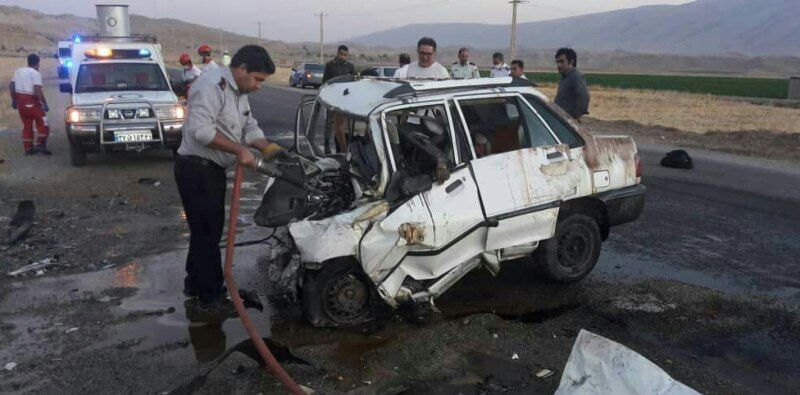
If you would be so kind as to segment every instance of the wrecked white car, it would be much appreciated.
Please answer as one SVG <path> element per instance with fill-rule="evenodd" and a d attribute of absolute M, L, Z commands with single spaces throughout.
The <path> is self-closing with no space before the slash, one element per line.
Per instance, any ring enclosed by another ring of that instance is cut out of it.
<path fill-rule="evenodd" d="M 304 97 L 298 112 L 294 153 L 271 163 L 273 175 L 254 220 L 261 226 L 289 229 L 289 252 L 275 258 L 271 266 L 300 293 L 305 317 L 316 326 L 351 326 L 369 320 L 378 306 L 407 307 L 415 316 L 423 315 L 435 299 L 472 270 L 482 266 L 496 275 L 503 262 L 530 256 L 552 280 L 566 283 L 580 280 L 592 270 L 611 227 L 638 219 L 643 208 L 645 191 L 636 146 L 629 136 L 592 136 L 532 86 L 510 78 L 442 81 L 408 81 L 381 79 L 333 82 L 323 86 L 318 96 Z"/>

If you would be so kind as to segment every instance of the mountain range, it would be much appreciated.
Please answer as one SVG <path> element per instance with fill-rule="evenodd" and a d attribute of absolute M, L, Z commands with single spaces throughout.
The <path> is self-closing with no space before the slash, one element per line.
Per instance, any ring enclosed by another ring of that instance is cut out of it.
<path fill-rule="evenodd" d="M 699 0 L 681 5 L 654 5 L 545 21 L 518 24 L 518 48 L 554 48 L 570 46 L 579 50 L 632 52 L 662 54 L 707 55 L 740 54 L 753 56 L 764 55 L 800 56 L 800 0 Z M 423 36 L 432 36 L 441 46 L 466 46 L 478 48 L 508 49 L 510 26 L 469 23 L 443 23 L 439 24 L 413 24 L 352 38 L 353 42 L 370 46 L 407 47 Z"/>

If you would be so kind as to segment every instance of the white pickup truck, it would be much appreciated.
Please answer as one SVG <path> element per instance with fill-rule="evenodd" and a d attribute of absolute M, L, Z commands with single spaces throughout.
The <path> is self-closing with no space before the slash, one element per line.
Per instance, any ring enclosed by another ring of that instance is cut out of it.
<path fill-rule="evenodd" d="M 89 152 L 134 151 L 138 152 L 156 148 L 176 150 L 180 144 L 185 110 L 170 86 L 161 52 L 161 47 L 152 36 L 131 35 L 128 25 L 127 6 L 113 5 L 98 5 L 97 9 L 101 35 L 95 36 L 75 36 L 71 46 L 71 67 L 69 71 L 69 82 L 60 84 L 60 92 L 71 94 L 71 105 L 66 109 L 65 126 L 70 145 L 71 163 L 75 166 L 84 166 Z"/>
<path fill-rule="evenodd" d="M 357 81 L 331 81 L 323 86 L 318 96 L 304 98 L 298 111 L 295 154 L 272 163 L 278 176 L 271 180 L 254 220 L 263 227 L 288 227 L 292 247 L 272 263 L 283 278 L 296 278 L 306 318 L 317 326 L 347 326 L 370 320 L 376 306 L 412 306 L 413 314 L 422 315 L 435 299 L 474 268 L 483 267 L 496 275 L 503 262 L 531 256 L 550 278 L 563 283 L 580 280 L 591 272 L 612 227 L 637 219 L 644 208 L 645 187 L 641 183 L 641 166 L 634 141 L 627 136 L 593 136 L 527 82 L 510 78 L 436 81 L 410 81 L 368 78 Z"/>

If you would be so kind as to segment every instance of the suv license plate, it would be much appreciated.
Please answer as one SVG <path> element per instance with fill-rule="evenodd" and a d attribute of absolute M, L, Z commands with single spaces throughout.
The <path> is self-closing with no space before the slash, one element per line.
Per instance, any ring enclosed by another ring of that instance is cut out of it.
<path fill-rule="evenodd" d="M 120 142 L 133 142 L 152 141 L 152 133 L 149 131 L 118 131 L 114 133 L 115 141 Z"/>

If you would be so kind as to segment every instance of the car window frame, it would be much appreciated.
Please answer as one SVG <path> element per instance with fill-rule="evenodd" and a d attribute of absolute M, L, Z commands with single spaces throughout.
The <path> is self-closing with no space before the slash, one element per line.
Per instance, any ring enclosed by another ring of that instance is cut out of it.
<path fill-rule="evenodd" d="M 380 121 L 381 133 L 384 143 L 385 153 L 389 159 L 390 165 L 390 176 L 397 171 L 396 162 L 392 150 L 387 128 L 386 117 L 387 113 L 410 108 L 417 108 L 430 107 L 440 105 L 444 107 L 447 118 L 449 131 L 452 144 L 451 147 L 455 163 L 454 168 L 459 167 L 462 163 L 460 160 L 455 138 L 455 131 L 452 114 L 448 106 L 449 100 L 444 98 L 434 100 L 404 104 L 398 104 L 380 109 Z"/>
<path fill-rule="evenodd" d="M 451 99 L 456 105 L 463 128 L 466 133 L 466 138 L 468 142 L 472 156 L 471 160 L 478 159 L 472 139 L 470 131 L 462 111 L 460 102 L 465 101 L 492 98 L 517 97 L 527 108 L 531 110 L 542 123 L 558 145 L 563 143 L 554 132 L 550 126 L 539 113 L 524 97 L 520 92 L 505 92 L 503 93 L 488 93 L 473 95 L 460 95 L 456 96 Z M 520 117 L 524 117 L 521 113 Z"/>
<path fill-rule="evenodd" d="M 574 147 L 570 146 L 570 149 L 580 148 L 586 146 L 586 141 L 576 129 L 560 114 L 552 109 L 545 101 L 533 94 L 529 93 L 523 93 L 521 94 L 530 107 L 534 106 L 529 102 L 529 98 L 532 99 L 543 107 L 548 111 L 572 133 L 580 142 L 580 144 Z M 557 135 L 549 124 L 545 122 L 552 133 L 558 137 Z M 566 144 L 558 138 L 558 141 L 562 144 Z M 540 118 L 544 121 L 543 117 L 539 114 Z"/>

